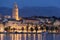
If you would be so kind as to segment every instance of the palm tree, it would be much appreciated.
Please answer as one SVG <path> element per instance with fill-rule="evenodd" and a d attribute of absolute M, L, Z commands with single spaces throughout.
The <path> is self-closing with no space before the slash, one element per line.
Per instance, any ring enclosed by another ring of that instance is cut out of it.
<path fill-rule="evenodd" d="M 41 29 L 43 33 L 44 28 L 42 27 L 40 27 L 40 31 Z"/>
<path fill-rule="evenodd" d="M 37 24 L 35 28 L 36 32 L 37 34 L 38 29 Z"/>
<path fill-rule="evenodd" d="M 35 36 L 36 40 L 38 39 L 36 38 L 38 35 L 37 36 L 38 26 L 37 25 L 35 26 L 36 36 Z"/>
<path fill-rule="evenodd" d="M 49 29 L 48 25 L 47 27 L 46 25 L 46 31 L 50 30 Z"/>
<path fill-rule="evenodd" d="M 24 27 L 21 28 L 22 32 L 24 31 Z"/>
<path fill-rule="evenodd" d="M 52 33 L 54 31 L 54 27 L 52 27 L 50 29 Z"/>
<path fill-rule="evenodd" d="M 26 29 L 28 33 L 29 24 L 27 24 Z"/>
<path fill-rule="evenodd" d="M 11 26 L 8 26 L 8 29 L 10 33 Z"/>
<path fill-rule="evenodd" d="M 16 28 L 12 28 L 13 32 L 17 29 Z"/>
<path fill-rule="evenodd" d="M 35 30 L 31 27 L 30 29 L 32 33 L 34 31 Z"/>
<path fill-rule="evenodd" d="M 33 37 L 33 33 L 34 29 L 32 27 L 30 28 L 31 32 L 31 40 L 34 40 L 32 39 Z"/>
<path fill-rule="evenodd" d="M 56 32 L 58 32 L 58 27 L 55 27 Z"/>
<path fill-rule="evenodd" d="M 42 27 L 40 27 L 40 31 L 41 29 L 42 31 L 43 32 L 44 28 Z M 42 40 L 43 40 L 43 33 L 42 34 L 41 38 L 42 36 Z"/>
<path fill-rule="evenodd" d="M 8 32 L 10 32 L 10 26 L 6 27 L 3 29 Z"/>
<path fill-rule="evenodd" d="M 6 31 L 8 31 L 8 28 L 6 27 L 3 29 Z"/>

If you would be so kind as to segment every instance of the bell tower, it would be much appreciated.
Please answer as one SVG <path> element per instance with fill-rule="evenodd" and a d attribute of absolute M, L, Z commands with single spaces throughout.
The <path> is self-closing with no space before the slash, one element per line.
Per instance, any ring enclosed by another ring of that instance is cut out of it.
<path fill-rule="evenodd" d="M 16 1 L 14 4 L 12 16 L 13 19 L 19 20 L 18 11 L 18 7 L 16 3 Z"/>

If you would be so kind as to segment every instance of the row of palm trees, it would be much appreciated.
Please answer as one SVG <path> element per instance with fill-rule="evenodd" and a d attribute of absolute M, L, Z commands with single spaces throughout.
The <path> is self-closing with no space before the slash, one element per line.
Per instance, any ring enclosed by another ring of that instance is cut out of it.
<path fill-rule="evenodd" d="M 51 31 L 51 32 L 55 31 L 58 32 L 58 27 L 49 27 L 51 28 L 47 27 L 40 27 L 40 29 L 37 28 L 39 27 L 34 27 L 36 28 L 34 29 L 31 27 L 30 29 L 32 33 L 34 30 L 37 32 L 39 30 L 41 30 L 43 33 L 45 29 L 46 31 L 44 32 L 48 31 L 47 32 Z"/>
<path fill-rule="evenodd" d="M 30 29 L 32 31 L 34 31 L 34 29 L 37 33 L 38 30 L 42 30 L 42 32 L 45 30 L 49 32 L 49 31 L 53 32 L 54 31 L 58 32 L 59 28 L 60 27 L 52 26 L 45 26 L 47 25 L 41 26 L 42 25 L 38 26 L 36 25 L 33 29 L 33 25 Z M 27 29 L 27 33 L 29 29 L 29 25 L 27 25 L 26 27 Z M 39 27 L 41 28 L 38 28 Z"/>
<path fill-rule="evenodd" d="M 46 26 L 42 26 L 38 27 L 37 25 L 33 28 L 34 27 L 30 27 L 30 29 L 29 29 L 29 25 L 26 26 L 26 31 L 28 32 L 30 30 L 32 33 L 35 29 L 36 33 L 39 31 L 40 31 L 44 32 L 44 30 L 46 30 L 45 33 L 46 31 L 50 32 L 49 31 L 53 32 L 54 31 L 58 32 L 59 28 L 58 27 L 50 26 L 52 27 Z M 12 30 L 11 27 L 9 26 L 4 28 L 5 31 L 14 30 L 16 30 L 16 28 L 12 28 Z M 25 30 L 23 26 L 20 30 L 22 30 L 22 32 Z"/>

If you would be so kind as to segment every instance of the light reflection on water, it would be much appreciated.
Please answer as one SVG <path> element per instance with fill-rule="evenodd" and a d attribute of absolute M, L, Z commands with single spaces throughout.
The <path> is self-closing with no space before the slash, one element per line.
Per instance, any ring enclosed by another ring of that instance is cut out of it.
<path fill-rule="evenodd" d="M 60 34 L 0 34 L 0 40 L 60 40 Z"/>

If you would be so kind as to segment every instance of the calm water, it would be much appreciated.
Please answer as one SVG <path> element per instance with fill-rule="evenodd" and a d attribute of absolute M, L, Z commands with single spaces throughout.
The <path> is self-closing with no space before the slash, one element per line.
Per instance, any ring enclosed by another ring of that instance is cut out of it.
<path fill-rule="evenodd" d="M 60 34 L 50 34 L 46 33 L 48 34 L 45 33 L 43 34 L 0 34 L 0 40 L 60 40 Z"/>

